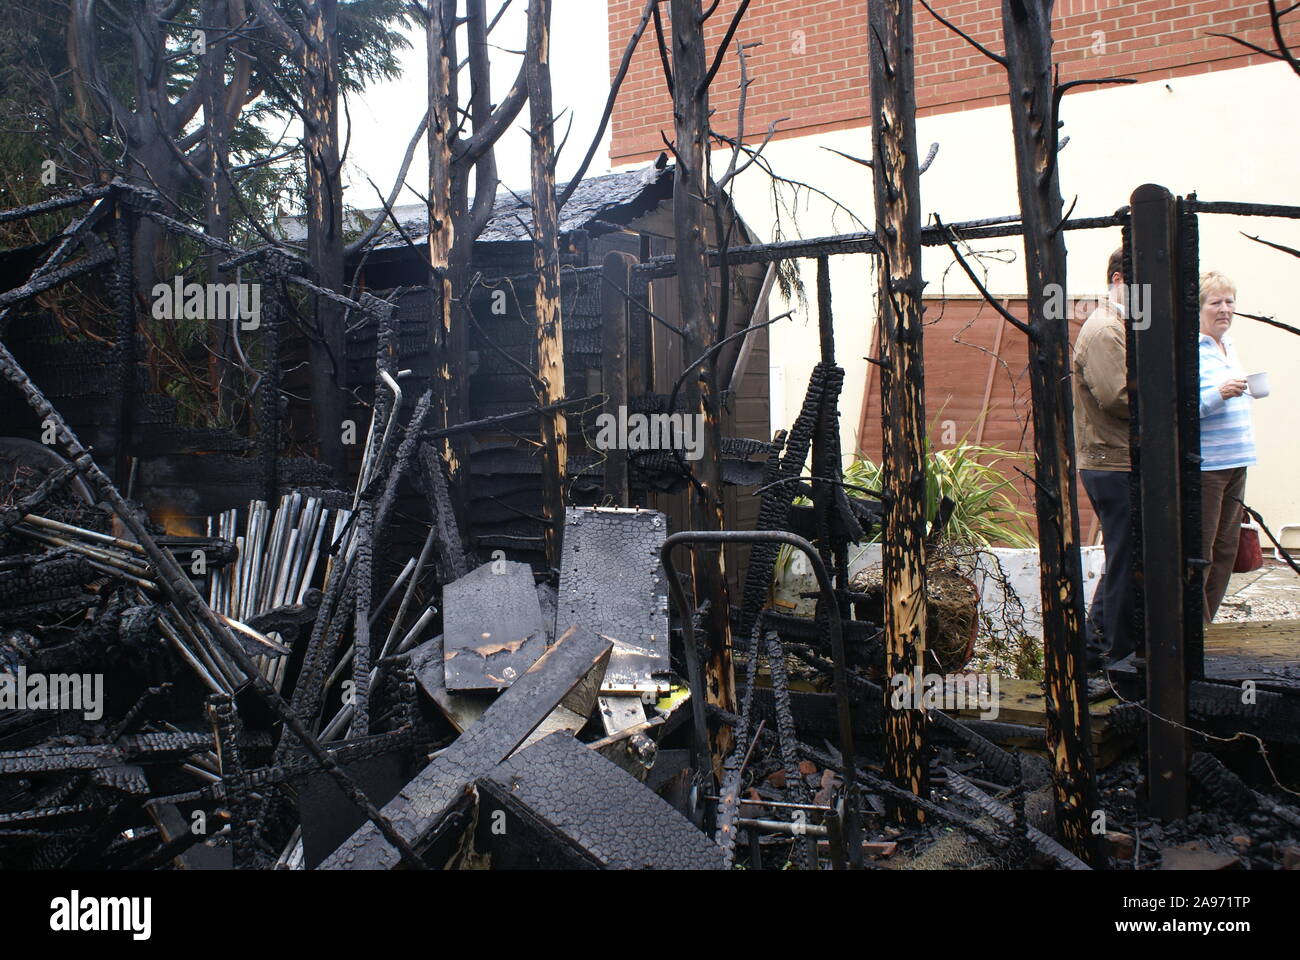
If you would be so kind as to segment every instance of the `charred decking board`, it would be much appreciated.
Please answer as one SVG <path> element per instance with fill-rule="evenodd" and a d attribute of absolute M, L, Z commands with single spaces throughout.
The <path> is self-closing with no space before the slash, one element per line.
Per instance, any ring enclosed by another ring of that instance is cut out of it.
<path fill-rule="evenodd" d="M 402 837 L 418 849 L 428 846 L 445 814 L 454 807 L 469 786 L 508 757 L 558 705 L 564 704 L 577 713 L 590 713 L 610 657 L 611 642 L 583 628 L 570 628 L 511 686 L 492 704 L 480 719 L 399 792 L 381 811 Z M 385 841 L 373 823 L 367 822 L 323 862 L 322 869 L 392 869 L 400 863 L 400 853 Z"/>
<path fill-rule="evenodd" d="M 527 670 L 546 649 L 547 639 L 531 567 L 523 562 L 494 561 L 482 565 L 444 587 L 444 635 L 445 688 L 449 691 L 503 690 Z"/>
<path fill-rule="evenodd" d="M 484 802 L 506 810 L 505 831 L 488 831 L 494 851 L 493 864 L 514 868 L 560 864 L 607 869 L 723 869 L 723 851 L 676 810 L 625 771 L 566 733 L 555 733 L 519 752 L 477 781 Z"/>
<path fill-rule="evenodd" d="M 570 508 L 566 511 L 556 625 L 558 632 L 578 624 L 614 640 L 614 649 L 602 689 L 607 692 L 644 693 L 654 690 L 666 691 L 667 685 L 655 683 L 651 674 L 669 671 L 667 588 L 659 560 L 659 551 L 667 534 L 667 518 L 659 511 L 619 508 Z"/>

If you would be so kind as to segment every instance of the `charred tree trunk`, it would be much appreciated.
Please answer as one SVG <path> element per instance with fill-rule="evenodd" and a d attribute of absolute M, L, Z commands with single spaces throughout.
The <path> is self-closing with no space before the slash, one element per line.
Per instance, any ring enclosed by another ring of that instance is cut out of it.
<path fill-rule="evenodd" d="M 433 313 L 430 323 L 434 429 L 446 428 L 464 420 L 467 389 L 466 334 L 463 318 L 456 316 L 451 269 L 451 253 L 457 240 L 453 212 L 453 176 L 452 153 L 457 123 L 457 54 L 455 40 L 455 0 L 430 0 L 426 25 L 428 101 L 430 116 L 428 139 L 429 181 L 427 197 L 429 230 L 428 243 Z M 439 441 L 453 497 L 461 512 L 465 469 L 457 444 L 448 436 Z"/>
<path fill-rule="evenodd" d="M 308 237 L 307 254 L 321 287 L 338 292 L 344 287 L 344 249 L 342 187 L 340 172 L 338 104 L 337 0 L 320 0 L 305 7 L 303 70 L 303 108 L 306 160 Z M 332 468 L 341 482 L 346 468 L 341 429 L 346 409 L 341 387 L 346 374 L 345 341 L 342 308 L 333 301 L 318 296 L 316 309 L 317 337 L 311 338 L 309 352 L 313 408 L 322 461 Z"/>
<path fill-rule="evenodd" d="M 99 0 L 74 0 L 69 6 L 68 47 L 75 98 L 85 106 L 93 102 L 122 140 L 124 151 L 121 164 L 129 183 L 158 192 L 167 203 L 176 204 L 179 191 L 187 176 L 198 173 L 184 154 L 199 140 L 200 131 L 184 132 L 201 107 L 203 84 L 195 83 L 176 101 L 170 95 L 175 78 L 167 46 L 163 4 L 157 0 L 131 5 L 116 25 L 125 37 L 135 74 L 131 101 L 119 99 L 120 85 L 112 83 L 99 41 L 107 26 L 99 18 Z M 162 274 L 165 233 L 162 227 L 148 217 L 138 217 L 135 228 L 135 293 L 147 298 Z"/>
<path fill-rule="evenodd" d="M 534 224 L 533 267 L 536 274 L 534 297 L 538 375 L 543 383 L 538 405 L 546 406 L 564 400 L 565 387 L 564 346 L 561 301 L 558 218 L 556 201 L 555 154 L 549 60 L 551 0 L 531 0 L 528 10 L 527 81 L 530 115 L 532 208 Z M 567 425 L 563 409 L 556 409 L 540 417 L 545 552 L 549 570 L 560 570 L 560 542 L 564 519 L 567 460 Z"/>
<path fill-rule="evenodd" d="M 1098 809 L 1087 709 L 1081 577 L 1070 376 L 1068 319 L 1065 308 L 1066 252 L 1062 231 L 1062 201 L 1059 187 L 1050 23 L 1052 2 L 1003 0 L 1002 9 L 1019 196 L 1022 216 L 1031 336 L 1029 347 L 1036 464 L 1035 495 L 1039 537 L 1048 743 L 1052 757 L 1057 820 L 1064 842 L 1078 857 L 1095 866 L 1105 862 L 1093 815 Z"/>
<path fill-rule="evenodd" d="M 245 44 L 241 44 L 234 66 L 234 81 L 229 89 L 226 83 L 226 58 L 229 41 L 215 38 L 207 47 L 198 81 L 203 84 L 203 114 L 207 145 L 203 183 L 206 233 L 216 239 L 229 242 L 231 234 L 231 184 L 228 176 L 230 141 L 237 113 L 230 110 L 230 97 L 242 98 L 248 82 L 251 62 Z M 236 318 L 210 319 L 210 379 L 216 391 L 218 412 L 222 420 L 233 424 L 236 416 L 237 396 L 234 338 Z M 236 29 L 244 19 L 245 9 L 242 0 L 202 0 L 200 21 L 209 29 Z M 227 256 L 214 249 L 207 256 L 207 277 L 210 282 L 225 283 L 228 279 L 218 266 Z"/>
<path fill-rule="evenodd" d="M 873 158 L 876 241 L 880 250 L 879 310 L 882 327 L 882 459 L 886 498 L 882 544 L 885 656 L 885 772 L 895 783 L 920 797 L 928 794 L 924 752 L 925 712 L 920 706 L 918 680 L 925 667 L 927 607 L 924 537 L 926 532 L 925 475 L 926 468 L 919 172 L 915 127 L 913 8 L 907 0 L 878 0 L 869 6 Z M 913 805 L 893 804 L 890 811 L 896 820 L 922 820 L 924 814 Z M 895 692 L 911 694 L 895 703 Z"/>
<path fill-rule="evenodd" d="M 698 0 L 671 0 L 675 138 L 674 225 L 678 296 L 686 363 L 701 359 L 716 341 L 715 317 L 706 236 L 707 199 L 710 195 L 708 157 L 709 103 L 702 13 Z M 709 619 L 706 626 L 710 647 L 705 672 L 708 703 L 734 713 L 736 700 L 730 636 L 729 603 L 722 548 L 712 544 L 692 550 L 692 577 L 696 605 L 710 600 Z M 701 418 L 704 432 L 704 457 L 691 465 L 696 480 L 690 486 L 691 525 L 698 530 L 724 529 L 720 450 L 720 407 L 714 379 L 715 364 L 705 362 L 687 378 L 690 411 Z M 730 732 L 722 727 L 714 735 L 712 749 L 717 769 L 730 748 Z"/>

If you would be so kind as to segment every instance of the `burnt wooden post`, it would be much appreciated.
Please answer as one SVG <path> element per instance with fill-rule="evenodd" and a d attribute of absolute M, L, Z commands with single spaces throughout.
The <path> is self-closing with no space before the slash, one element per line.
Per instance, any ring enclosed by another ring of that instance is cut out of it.
<path fill-rule="evenodd" d="M 554 138 L 549 60 L 550 0 L 531 0 L 528 8 L 527 77 L 530 118 L 532 210 L 534 223 L 533 268 L 536 274 L 534 299 L 538 375 L 543 385 L 538 405 L 545 406 L 564 400 L 565 374 L 560 274 L 558 213 L 556 199 Z M 565 512 L 565 485 L 567 466 L 567 424 L 564 409 L 557 408 L 540 416 L 544 533 L 548 569 L 560 570 L 560 541 Z"/>
<path fill-rule="evenodd" d="M 137 352 L 137 329 L 134 294 L 135 226 L 132 212 L 119 193 L 112 215 L 110 237 L 116 253 L 112 283 L 112 296 L 117 317 L 116 342 L 114 348 L 117 388 L 114 434 L 114 477 L 119 486 L 126 487 L 129 469 L 135 411 Z"/>
<path fill-rule="evenodd" d="M 924 669 L 927 613 L 925 557 L 925 435 L 919 167 L 915 130 L 913 22 L 912 4 L 903 0 L 878 0 L 869 5 L 871 99 L 876 240 L 880 250 L 879 313 L 882 332 L 882 460 L 886 497 L 882 552 L 885 652 L 885 772 L 895 783 L 921 797 L 927 794 L 927 770 L 924 757 L 925 711 L 919 708 L 918 674 Z M 891 815 L 898 820 L 922 820 L 924 815 L 912 805 L 891 804 Z M 914 695 L 900 708 L 893 707 L 893 694 L 899 681 Z"/>
<path fill-rule="evenodd" d="M 671 0 L 675 157 L 673 207 L 678 300 L 686 363 L 701 359 L 716 341 L 716 319 L 708 259 L 706 225 L 706 198 L 711 197 L 708 160 L 709 103 L 703 16 L 699 0 Z M 729 601 L 722 546 L 696 544 L 691 554 L 695 605 L 710 601 L 708 621 L 709 657 L 704 669 L 708 703 L 734 713 L 736 705 L 735 682 L 731 651 Z M 695 480 L 689 488 L 692 527 L 700 531 L 724 530 L 721 476 L 719 399 L 714 384 L 716 365 L 705 363 L 689 374 L 686 381 L 691 413 L 702 418 L 704 442 L 703 458 L 690 464 Z M 730 749 L 731 732 L 724 726 L 713 732 L 712 753 L 718 770 Z"/>
<path fill-rule="evenodd" d="M 1057 822 L 1066 846 L 1087 863 L 1098 866 L 1105 862 L 1100 833 L 1093 832 L 1098 801 L 1092 758 L 1086 691 L 1083 598 L 1076 495 L 1068 317 L 1065 305 L 1066 251 L 1060 225 L 1063 219 L 1058 175 L 1050 24 L 1052 1 L 1003 0 L 1002 11 L 1019 196 L 1023 227 L 1030 328 L 1029 354 L 1036 464 L 1035 495 L 1039 540 L 1043 619 L 1047 741 L 1052 758 Z"/>
<path fill-rule="evenodd" d="M 636 261 L 630 255 L 612 250 L 603 258 L 601 291 L 602 357 L 602 391 L 605 396 L 605 412 L 617 416 L 620 408 L 628 404 L 628 306 L 621 291 L 629 290 L 631 285 L 631 265 Z M 603 451 L 604 493 L 617 506 L 629 506 L 627 452 L 618 447 Z"/>
<path fill-rule="evenodd" d="M 626 287 L 631 299 L 628 308 L 628 348 L 629 354 L 628 375 L 628 391 L 630 396 L 640 396 L 653 389 L 654 351 L 653 332 L 654 322 L 647 311 L 650 306 L 652 286 L 644 271 L 634 267 L 630 277 L 630 286 Z M 642 237 L 642 260 L 648 259 L 649 237 Z"/>
<path fill-rule="evenodd" d="M 1184 321 L 1178 281 L 1178 210 L 1173 196 L 1162 186 L 1144 183 L 1131 196 L 1134 280 L 1145 309 L 1133 319 L 1135 355 L 1129 360 L 1139 397 L 1142 469 L 1138 481 L 1140 486 L 1147 678 L 1147 704 L 1152 714 L 1148 722 L 1148 793 L 1151 812 L 1164 819 L 1180 819 L 1187 814 L 1187 678 L 1184 659 L 1185 575 L 1182 511 L 1180 420 L 1180 327 Z"/>

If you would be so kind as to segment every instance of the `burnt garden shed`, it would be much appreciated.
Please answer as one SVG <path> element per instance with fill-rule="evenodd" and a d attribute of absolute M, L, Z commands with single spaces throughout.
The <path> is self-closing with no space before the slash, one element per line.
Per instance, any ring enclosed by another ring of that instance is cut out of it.
<path fill-rule="evenodd" d="M 673 253 L 673 166 L 661 162 L 642 169 L 588 178 L 577 187 L 561 213 L 562 303 L 566 398 L 590 400 L 569 409 L 568 501 L 572 504 L 640 505 L 665 511 L 676 529 L 687 528 L 684 483 L 670 453 L 652 452 L 627 458 L 628 496 L 615 493 L 606 466 L 612 453 L 595 448 L 597 416 L 623 405 L 631 412 L 661 412 L 686 362 L 677 325 L 676 278 L 652 279 L 640 264 Z M 468 332 L 469 421 L 531 409 L 538 402 L 524 366 L 536 371 L 529 196 L 502 188 L 491 219 L 474 247 L 469 304 L 474 319 Z M 474 433 L 468 445 L 471 474 L 466 512 L 471 549 L 486 557 L 499 548 L 513 558 L 542 562 L 541 475 L 536 418 L 525 418 Z M 411 372 L 401 379 L 404 402 L 411 406 L 428 385 L 431 305 L 425 256 L 428 229 L 426 208 L 421 204 L 391 209 L 402 228 L 389 230 L 362 261 L 350 265 L 358 289 L 395 299 L 399 329 L 399 369 Z M 763 447 L 770 439 L 768 337 L 764 326 L 726 348 L 720 358 L 728 481 L 758 483 Z M 730 267 L 733 327 L 767 320 L 766 296 L 771 282 L 762 263 Z M 373 390 L 376 331 L 371 324 L 349 332 L 346 382 L 354 394 L 368 401 Z M 732 484 L 725 495 L 729 524 L 752 529 L 757 513 L 757 500 Z M 735 247 L 755 240 L 738 217 L 730 227 Z M 403 505 L 418 515 L 424 501 L 412 486 Z M 728 565 L 734 579 L 739 557 L 731 556 Z M 675 407 L 685 410 L 684 392 Z M 715 297 L 722 294 L 715 274 Z"/>

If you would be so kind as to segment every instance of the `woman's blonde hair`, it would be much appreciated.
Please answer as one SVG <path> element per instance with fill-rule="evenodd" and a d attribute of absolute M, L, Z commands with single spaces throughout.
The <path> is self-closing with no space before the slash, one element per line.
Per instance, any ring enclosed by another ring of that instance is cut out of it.
<path fill-rule="evenodd" d="M 1237 291 L 1235 284 L 1225 275 L 1216 271 L 1209 271 L 1201 274 L 1199 284 L 1199 305 L 1203 307 L 1209 293 L 1226 291 L 1232 293 L 1234 297 Z"/>

